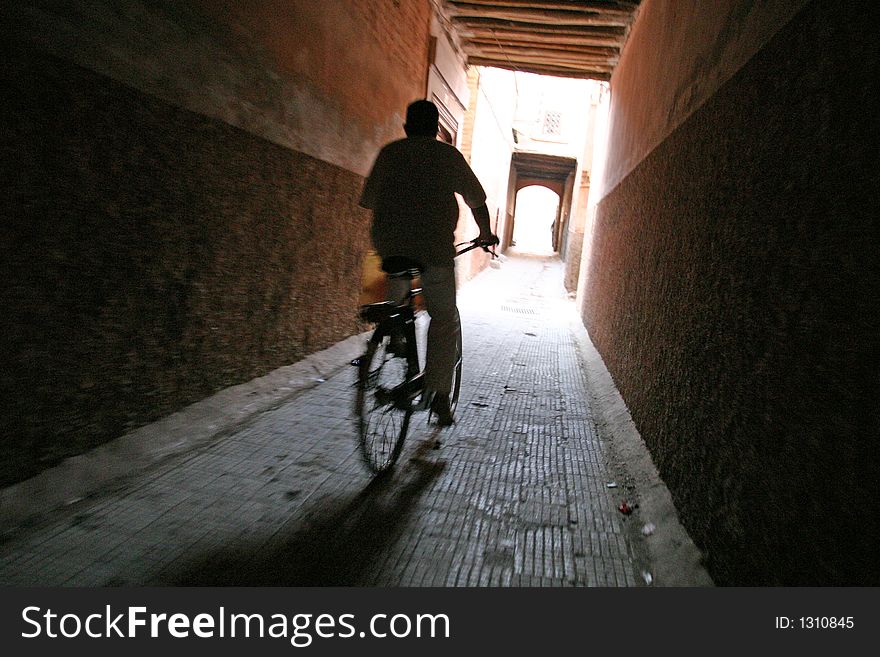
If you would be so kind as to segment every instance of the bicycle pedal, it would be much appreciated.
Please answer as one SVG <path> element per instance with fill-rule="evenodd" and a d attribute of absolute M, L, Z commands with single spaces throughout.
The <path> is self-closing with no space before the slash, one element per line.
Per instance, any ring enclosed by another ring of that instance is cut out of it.
<path fill-rule="evenodd" d="M 394 391 L 383 388 L 379 388 L 374 391 L 373 395 L 377 405 L 382 406 L 395 403 L 395 398 Z"/>
<path fill-rule="evenodd" d="M 415 410 L 415 407 L 413 403 L 418 395 L 418 392 L 406 392 L 401 390 L 394 396 L 393 402 L 395 407 L 401 410 Z"/>

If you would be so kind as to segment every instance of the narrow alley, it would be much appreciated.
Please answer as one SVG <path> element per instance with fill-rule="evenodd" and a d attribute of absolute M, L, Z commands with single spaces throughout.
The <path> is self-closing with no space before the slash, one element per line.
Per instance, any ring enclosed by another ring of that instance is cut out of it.
<path fill-rule="evenodd" d="M 877 115 L 880 3 L 836 3 L 814 0 L 267 0 L 248 2 L 189 0 L 6 0 L 0 9 L 6 53 L 0 77 L 0 308 L 0 582 L 12 587 L 218 584 L 516 588 L 615 587 L 639 595 L 654 588 L 815 587 L 880 586 L 879 493 L 880 225 L 877 221 Z M 415 161 L 400 168 L 406 183 L 385 187 L 406 222 L 397 232 L 439 249 L 440 239 L 416 226 L 436 210 L 447 212 L 442 227 L 456 244 L 492 234 L 501 262 L 476 248 L 455 261 L 464 326 L 464 387 L 454 428 L 439 432 L 418 414 L 393 476 L 373 481 L 359 459 L 352 416 L 354 367 L 366 340 L 358 306 L 384 297 L 376 228 L 389 203 L 373 204 L 364 192 L 388 146 L 409 139 L 408 110 L 416 100 L 433 108 L 424 143 L 444 150 L 471 182 L 427 202 L 426 187 L 457 180 Z"/>
<path fill-rule="evenodd" d="M 233 427 L 216 426 L 216 439 L 65 507 L 44 524 L 22 532 L 2 546 L 0 580 L 3 584 L 65 586 L 171 585 L 545 586 L 635 586 L 649 583 L 655 570 L 646 543 L 656 537 L 642 535 L 639 514 L 624 516 L 617 508 L 625 498 L 633 505 L 638 493 L 611 456 L 593 421 L 572 301 L 562 287 L 559 259 L 518 256 L 484 273 L 460 291 L 465 355 L 462 394 L 454 427 L 441 431 L 417 415 L 401 461 L 391 476 L 372 480 L 360 460 L 352 417 L 354 368 L 340 361 L 330 377 Z M 678 564 L 680 581 L 709 582 L 696 564 Z M 658 535 L 681 530 L 673 522 L 656 526 Z"/>

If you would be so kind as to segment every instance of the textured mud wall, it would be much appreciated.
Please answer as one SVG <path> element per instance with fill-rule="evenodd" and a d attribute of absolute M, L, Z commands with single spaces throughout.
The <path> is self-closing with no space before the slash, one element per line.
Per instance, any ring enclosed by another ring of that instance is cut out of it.
<path fill-rule="evenodd" d="M 719 584 L 880 584 L 877 483 L 878 392 L 880 272 L 876 180 L 878 119 L 868 108 L 878 92 L 877 8 L 813 1 L 631 171 L 599 204 L 585 301 L 585 321 L 624 397 L 693 538 L 707 552 L 710 571 Z"/>
<path fill-rule="evenodd" d="M 25 43 L 178 106 L 223 121 L 274 142 L 365 175 L 378 149 L 387 141 L 402 136 L 403 111 L 410 100 L 424 95 L 430 12 L 428 0 L 257 0 L 245 3 L 234 0 L 101 0 L 62 2 L 51 0 L 8 0 L 0 9 L 4 30 L 12 41 Z"/>
<path fill-rule="evenodd" d="M 368 213 L 356 207 L 365 172 L 381 142 L 401 135 L 402 108 L 423 91 L 429 10 L 426 2 L 405 3 L 394 21 L 394 2 L 251 3 L 252 16 L 215 3 L 11 3 L 3 8 L 10 33 L 2 76 L 2 199 L 0 295 L 2 299 L 0 397 L 4 411 L 0 433 L 0 485 L 8 484 L 226 387 L 302 358 L 358 330 L 355 317 L 363 257 L 368 247 Z M 401 43 L 384 56 L 377 34 L 389 41 L 399 31 Z M 350 37 L 355 22 L 367 30 L 360 38 Z M 378 7 L 393 13 L 391 17 L 373 15 Z"/>
<path fill-rule="evenodd" d="M 716 92 L 718 88 L 736 72 L 784 25 L 806 4 L 807 0 L 713 0 L 711 6 L 704 0 L 643 0 L 620 61 L 613 75 L 608 145 L 609 155 L 603 180 L 605 192 L 609 191 L 682 122 Z"/>

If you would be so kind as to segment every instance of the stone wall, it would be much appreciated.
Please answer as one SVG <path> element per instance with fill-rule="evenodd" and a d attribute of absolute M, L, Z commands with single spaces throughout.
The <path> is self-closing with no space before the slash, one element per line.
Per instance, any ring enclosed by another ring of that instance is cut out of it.
<path fill-rule="evenodd" d="M 876 302 L 880 294 L 880 237 L 876 220 L 877 115 L 865 109 L 878 94 L 876 8 L 811 1 L 701 104 L 631 168 L 623 165 L 620 143 L 608 163 L 612 171 L 627 171 L 598 205 L 585 293 L 584 319 L 622 394 L 691 535 L 705 551 L 716 583 L 741 585 L 880 584 L 878 506 L 876 497 L 880 331 Z M 652 89 L 652 79 L 623 70 L 633 88 Z M 626 100 L 618 96 L 616 112 L 627 113 Z M 649 91 L 632 103 L 654 102 Z M 651 15 L 650 2 L 639 20 Z"/>
<path fill-rule="evenodd" d="M 236 2 L 6 2 L 3 11 L 8 34 L 0 118 L 2 122 L 3 221 L 0 225 L 3 371 L 0 375 L 0 401 L 3 407 L 0 485 L 12 483 L 221 389 L 300 359 L 357 331 L 356 308 L 361 279 L 361 261 L 368 248 L 369 214 L 356 206 L 365 173 L 382 143 L 400 136 L 405 104 L 424 94 L 430 8 L 428 2 L 291 1 Z"/>

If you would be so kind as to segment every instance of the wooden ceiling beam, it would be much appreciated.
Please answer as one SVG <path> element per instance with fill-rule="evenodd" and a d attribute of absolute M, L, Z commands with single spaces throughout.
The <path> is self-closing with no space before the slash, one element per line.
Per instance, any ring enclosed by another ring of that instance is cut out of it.
<path fill-rule="evenodd" d="M 618 26 L 624 29 L 629 23 L 629 18 L 624 15 L 618 17 L 596 12 L 585 13 L 576 11 L 564 10 L 520 9 L 505 9 L 501 8 L 490 11 L 481 7 L 473 7 L 461 5 L 456 5 L 450 11 L 450 17 L 454 23 L 471 18 L 487 18 L 495 20 L 507 20 L 530 24 L 545 25 L 543 24 L 574 26 Z"/>
<path fill-rule="evenodd" d="M 611 77 L 611 72 L 604 69 L 570 68 L 562 67 L 544 66 L 526 62 L 514 65 L 506 61 L 475 58 L 469 60 L 469 64 L 477 66 L 488 66 L 502 69 L 519 71 L 541 75 L 547 75 L 559 77 L 586 79 L 593 79 L 603 81 L 609 81 Z"/>
<path fill-rule="evenodd" d="M 576 53 L 567 53 L 531 50 L 527 51 L 515 51 L 479 49 L 465 51 L 468 57 L 493 58 L 501 60 L 509 59 L 513 61 L 531 61 L 542 64 L 581 66 L 603 65 L 611 67 L 617 63 L 616 59 L 603 56 L 587 55 L 580 55 Z"/>
<path fill-rule="evenodd" d="M 541 0 L 447 0 L 447 6 L 458 9 L 471 9 L 475 11 L 479 9 L 486 13 L 494 13 L 498 10 L 522 9 L 531 10 L 587 12 L 606 15 L 618 19 L 630 20 L 634 10 L 640 2 L 618 2 L 595 0 L 575 0 L 563 1 Z"/>
<path fill-rule="evenodd" d="M 521 177 L 564 179 L 577 168 L 577 160 L 569 157 L 548 155 L 549 154 L 520 151 L 515 151 L 512 156 L 512 163 Z"/>
<path fill-rule="evenodd" d="M 618 62 L 627 31 L 641 0 L 433 0 L 442 12 L 449 30 L 456 35 L 456 42 L 472 65 L 489 66 L 555 76 L 608 80 Z"/>
<path fill-rule="evenodd" d="M 529 58 L 477 56 L 468 56 L 468 64 L 472 65 L 491 66 L 519 70 L 526 70 L 530 68 L 552 69 L 559 71 L 566 71 L 572 74 L 577 74 L 587 72 L 605 73 L 610 74 L 613 70 L 613 65 L 602 62 L 589 64 L 585 63 L 560 61 L 542 61 Z"/>
<path fill-rule="evenodd" d="M 621 40 L 617 37 L 603 36 L 575 36 L 571 35 L 501 31 L 479 29 L 477 30 L 462 30 L 460 36 L 463 42 L 470 41 L 474 42 L 499 43 L 503 45 L 561 45 L 590 48 L 595 47 L 604 47 L 619 50 Z"/>
<path fill-rule="evenodd" d="M 525 42 L 521 41 L 513 42 L 504 40 L 488 38 L 489 39 L 468 39 L 461 42 L 462 48 L 470 52 L 478 50 L 487 51 L 518 52 L 522 54 L 537 53 L 573 53 L 608 58 L 619 58 L 619 47 L 598 46 L 579 44 L 566 44 L 555 42 Z"/>
<path fill-rule="evenodd" d="M 540 8 L 559 8 L 604 11 L 620 11 L 632 14 L 642 0 L 446 0 L 446 4 L 469 4 L 489 6 L 527 7 Z"/>
<path fill-rule="evenodd" d="M 573 36 L 617 37 L 622 39 L 626 31 L 624 27 L 615 25 L 597 25 L 585 26 L 528 23 L 484 17 L 459 17 L 451 18 L 458 32 L 465 33 L 476 30 L 484 30 L 500 32 L 505 31 L 527 34 L 537 33 L 551 35 L 555 34 Z"/>

